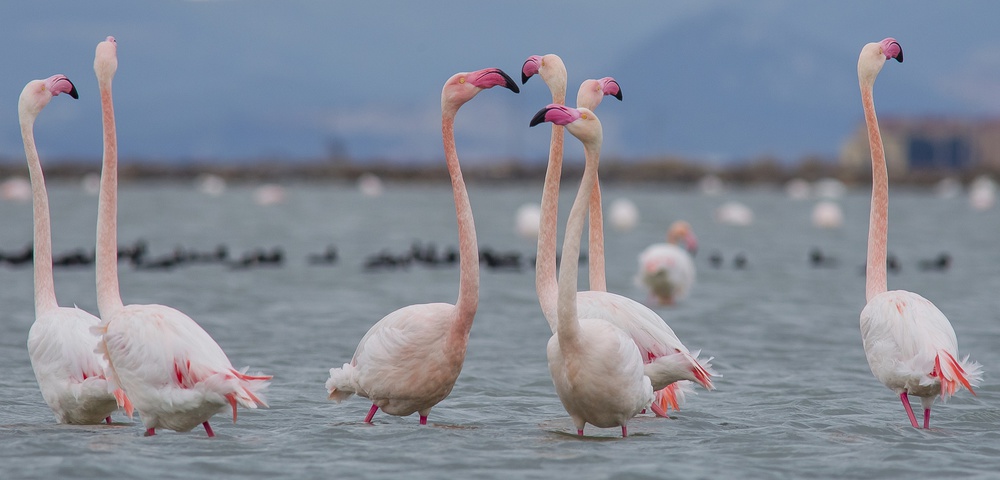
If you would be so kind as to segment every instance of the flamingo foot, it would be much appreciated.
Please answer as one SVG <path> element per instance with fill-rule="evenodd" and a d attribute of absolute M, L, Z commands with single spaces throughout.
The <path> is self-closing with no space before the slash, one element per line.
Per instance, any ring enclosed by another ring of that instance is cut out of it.
<path fill-rule="evenodd" d="M 931 412 L 929 408 L 924 410 L 924 419 L 923 428 L 925 429 L 929 429 L 929 425 L 930 415 Z"/>
<path fill-rule="evenodd" d="M 584 434 L 583 429 L 578 429 L 577 432 L 578 436 L 583 436 Z"/>
<path fill-rule="evenodd" d="M 378 409 L 377 405 L 373 404 L 370 409 L 364 420 L 365 423 L 372 423 L 372 419 Z"/>
<path fill-rule="evenodd" d="M 215 435 L 208 421 L 202 422 L 208 437 L 211 438 L 215 436 Z"/>
<path fill-rule="evenodd" d="M 145 437 L 154 436 L 155 434 L 155 429 L 153 428 L 148 428 L 144 434 Z"/>
<path fill-rule="evenodd" d="M 904 391 L 900 394 L 900 398 L 903 405 L 913 428 L 920 428 L 911 407 L 908 397 L 907 393 L 908 392 Z"/>
<path fill-rule="evenodd" d="M 420 422 L 419 420 L 420 425 L 426 425 L 427 423 L 427 416 L 420 416 Z"/>
<path fill-rule="evenodd" d="M 624 425 L 621 426 L 622 436 L 624 438 L 628 438 L 627 427 Z"/>
<path fill-rule="evenodd" d="M 106 417 L 105 421 L 107 425 L 111 425 L 112 423 L 112 421 L 111 416 L 107 416 L 109 417 Z"/>

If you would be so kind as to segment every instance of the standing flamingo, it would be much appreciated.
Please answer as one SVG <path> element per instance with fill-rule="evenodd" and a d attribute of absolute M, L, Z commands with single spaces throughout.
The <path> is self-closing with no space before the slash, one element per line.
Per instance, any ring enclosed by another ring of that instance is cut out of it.
<path fill-rule="evenodd" d="M 33 80 L 26 85 L 20 96 L 18 109 L 23 141 L 29 170 L 33 200 L 34 232 L 34 281 L 36 318 L 29 331 L 27 344 L 30 360 L 44 400 L 54 412 L 58 422 L 72 424 L 95 424 L 104 421 L 111 423 L 110 415 L 121 403 L 131 417 L 131 404 L 120 390 L 110 394 L 106 377 L 107 362 L 95 352 L 99 338 L 90 332 L 90 328 L 100 324 L 100 319 L 80 309 L 58 306 L 54 289 L 50 217 L 47 193 L 39 157 L 35 144 L 33 131 L 34 123 L 38 115 L 54 96 L 65 92 L 75 99 L 78 95 L 74 85 L 64 75 L 54 75 L 44 80 Z"/>
<path fill-rule="evenodd" d="M 956 335 L 948 319 L 930 301 L 915 293 L 899 290 L 887 291 L 886 264 L 887 246 L 888 184 L 886 163 L 873 100 L 873 83 L 887 60 L 894 58 L 899 62 L 903 61 L 901 46 L 891 37 L 880 42 L 867 44 L 862 49 L 858 63 L 858 75 L 872 158 L 873 185 L 866 271 L 866 305 L 861 313 L 860 322 L 863 344 L 867 359 L 874 376 L 899 396 L 913 428 L 919 428 L 908 398 L 908 393 L 920 397 L 924 412 L 923 428 L 929 428 L 930 409 L 938 394 L 946 401 L 961 385 L 974 394 L 973 388 L 981 380 L 982 372 L 978 363 L 968 361 L 968 356 L 959 361 Z"/>
<path fill-rule="evenodd" d="M 709 389 L 714 388 L 711 381 L 711 366 L 709 362 L 699 363 L 697 351 L 693 354 L 687 349 L 668 325 L 651 309 L 629 298 L 607 292 L 603 282 L 604 274 L 603 260 L 600 268 L 590 268 L 590 273 L 600 272 L 590 280 L 591 291 L 578 292 L 577 309 L 581 317 L 605 319 L 627 333 L 633 340 L 647 363 L 661 357 L 671 358 L 675 365 L 676 375 L 659 384 L 654 378 L 653 386 L 657 390 L 652 409 L 659 416 L 667 416 L 667 406 L 677 409 L 683 401 L 688 379 L 694 381 Z M 554 334 L 557 329 L 557 309 L 558 289 L 556 275 L 556 242 L 558 223 L 558 196 L 563 157 L 563 127 L 553 122 L 553 131 L 541 202 L 541 218 L 536 261 L 536 291 L 542 311 Z M 561 104 L 565 97 L 566 73 L 564 64 L 556 54 L 529 57 L 522 69 L 522 83 L 535 74 L 540 74 L 552 93 L 553 104 Z M 620 99 L 621 91 L 612 77 L 606 77 L 600 81 L 585 81 L 578 96 L 578 102 L 596 106 L 606 93 Z M 598 250 L 593 249 L 598 245 L 603 245 L 603 235 L 593 236 L 594 227 L 600 230 L 601 220 L 591 217 L 590 257 L 597 256 L 603 259 L 603 247 Z M 594 205 L 594 190 L 590 199 L 591 213 Z M 595 188 L 597 184 L 595 168 Z"/>
<path fill-rule="evenodd" d="M 437 303 L 411 305 L 392 312 L 373 325 L 361 340 L 350 363 L 331 369 L 326 385 L 330 399 L 340 402 L 354 394 L 370 399 L 372 405 L 364 421 L 369 424 L 379 408 L 390 415 L 407 416 L 418 411 L 420 424 L 425 426 L 430 409 L 449 395 L 462 369 L 472 323 L 478 307 L 479 273 L 479 255 L 472 209 L 460 166 L 454 138 L 454 121 L 460 107 L 485 89 L 502 86 L 518 93 L 518 85 L 505 73 L 496 67 L 471 72 L 454 74 L 442 88 L 442 134 L 447 166 L 451 178 L 458 226 L 460 274 L 458 299 L 455 304 Z"/>
<path fill-rule="evenodd" d="M 647 288 L 654 299 L 662 305 L 670 305 L 687 296 L 696 279 L 696 269 L 692 258 L 697 249 L 697 240 L 687 221 L 675 221 L 668 230 L 667 242 L 650 245 L 639 256 L 639 272 L 636 278 L 638 284 Z"/>
<path fill-rule="evenodd" d="M 530 124 L 534 126 L 545 121 L 565 126 L 567 130 L 584 144 L 586 163 L 581 185 L 569 215 L 563 249 L 563 261 L 558 280 L 557 321 L 555 331 L 547 346 L 548 362 L 556 392 L 581 436 L 587 423 L 602 428 L 621 426 L 622 437 L 627 437 L 627 421 L 652 404 L 655 399 L 652 382 L 660 383 L 677 374 L 673 360 L 668 357 L 661 357 L 647 364 L 632 338 L 624 331 L 609 321 L 580 312 L 578 317 L 577 282 L 581 237 L 589 201 L 596 183 L 602 137 L 601 123 L 591 110 L 584 108 L 575 109 L 558 104 L 550 104 L 535 115 Z"/>
<path fill-rule="evenodd" d="M 235 369 L 219 345 L 190 317 L 172 308 L 161 305 L 124 305 L 120 295 L 117 267 L 117 144 L 111 86 L 117 67 L 117 45 L 113 36 L 96 47 L 94 66 L 101 94 L 104 134 L 104 151 L 99 202 L 96 257 L 98 302 L 102 323 L 93 330 L 103 336 L 98 348 L 109 362 L 112 382 L 125 390 L 139 412 L 148 436 L 154 435 L 156 427 L 187 432 L 201 423 L 209 437 L 215 436 L 207 420 L 230 405 L 236 422 L 238 404 L 248 408 L 267 406 L 262 395 L 271 376 L 249 375 Z"/>

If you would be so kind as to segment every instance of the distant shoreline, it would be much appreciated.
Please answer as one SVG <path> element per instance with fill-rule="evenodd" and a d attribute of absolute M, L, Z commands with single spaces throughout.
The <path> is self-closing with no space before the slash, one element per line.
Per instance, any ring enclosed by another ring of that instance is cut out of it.
<path fill-rule="evenodd" d="M 346 161 L 267 160 L 183 162 L 122 160 L 118 167 L 121 181 L 191 181 L 203 175 L 216 175 L 228 181 L 252 183 L 283 181 L 327 182 L 334 181 L 355 182 L 364 174 L 374 174 L 384 181 L 426 183 L 448 182 L 448 176 L 443 160 L 440 164 L 373 161 L 362 164 Z M 834 162 L 816 158 L 793 163 L 785 163 L 767 158 L 719 166 L 671 158 L 637 160 L 603 159 L 600 172 L 602 183 L 672 183 L 693 184 L 712 174 L 729 185 L 783 185 L 790 180 L 799 178 L 810 182 L 825 178 L 836 178 L 848 185 L 870 185 L 870 170 L 845 167 Z M 508 182 L 543 181 L 545 170 L 544 163 L 504 160 L 480 161 L 463 167 L 463 174 L 470 181 Z M 889 173 L 895 184 L 930 186 L 949 176 L 964 183 L 983 173 L 1000 179 L 1000 172 L 981 168 L 958 171 L 936 169 Z M 49 160 L 44 168 L 46 179 L 57 181 L 77 179 L 100 172 L 100 159 L 88 160 Z M 27 177 L 27 165 L 18 159 L 4 158 L 0 160 L 0 180 L 16 176 Z M 564 178 L 579 178 L 582 174 L 582 163 L 566 161 L 563 170 Z"/>

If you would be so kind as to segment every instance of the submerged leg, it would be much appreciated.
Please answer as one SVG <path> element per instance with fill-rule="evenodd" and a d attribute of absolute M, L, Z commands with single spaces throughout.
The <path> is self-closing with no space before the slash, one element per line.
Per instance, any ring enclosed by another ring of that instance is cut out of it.
<path fill-rule="evenodd" d="M 378 409 L 378 407 L 377 406 L 373 404 L 364 420 L 365 423 L 371 423 L 373 417 Z"/>
<path fill-rule="evenodd" d="M 929 407 L 924 410 L 924 423 L 923 425 L 924 429 L 929 429 L 929 423 L 930 415 L 931 411 Z"/>
<path fill-rule="evenodd" d="M 145 437 L 154 436 L 155 434 L 155 429 L 153 428 L 148 428 L 144 434 Z"/>
<path fill-rule="evenodd" d="M 901 401 L 905 409 L 912 426 L 915 428 L 919 428 L 917 421 L 911 407 L 908 397 L 907 392 L 903 391 L 900 395 Z"/>
<path fill-rule="evenodd" d="M 213 431 L 211 427 L 210 426 L 208 421 L 202 422 L 208 437 L 210 438 L 215 436 Z"/>

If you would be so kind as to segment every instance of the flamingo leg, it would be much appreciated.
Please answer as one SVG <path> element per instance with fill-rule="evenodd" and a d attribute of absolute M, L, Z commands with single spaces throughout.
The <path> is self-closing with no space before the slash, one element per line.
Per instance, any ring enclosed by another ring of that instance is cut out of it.
<path fill-rule="evenodd" d="M 624 425 L 621 426 L 622 436 L 624 438 L 628 438 L 627 427 Z"/>
<path fill-rule="evenodd" d="M 928 408 L 924 410 L 924 421 L 923 428 L 925 429 L 929 429 L 929 423 L 931 410 Z"/>
<path fill-rule="evenodd" d="M 208 437 L 211 438 L 215 436 L 213 431 L 211 427 L 210 426 L 208 421 L 202 422 Z"/>
<path fill-rule="evenodd" d="M 111 425 L 112 423 L 111 415 L 105 418 L 106 424 Z"/>
<path fill-rule="evenodd" d="M 420 425 L 426 425 L 427 423 L 427 416 L 420 415 Z"/>
<path fill-rule="evenodd" d="M 150 436 L 154 436 L 155 434 L 155 429 L 153 428 L 148 428 L 145 433 L 144 436 L 148 437 Z"/>
<path fill-rule="evenodd" d="M 375 414 L 378 409 L 378 407 L 377 406 L 373 404 L 370 409 L 364 420 L 365 423 L 372 423 L 371 421 Z"/>
<path fill-rule="evenodd" d="M 906 411 L 911 424 L 915 428 L 920 428 L 911 407 L 908 397 L 907 392 L 903 391 L 900 395 L 901 401 Z"/>
<path fill-rule="evenodd" d="M 582 436 L 584 435 L 583 430 L 584 429 L 578 429 L 577 432 L 578 436 Z"/>

